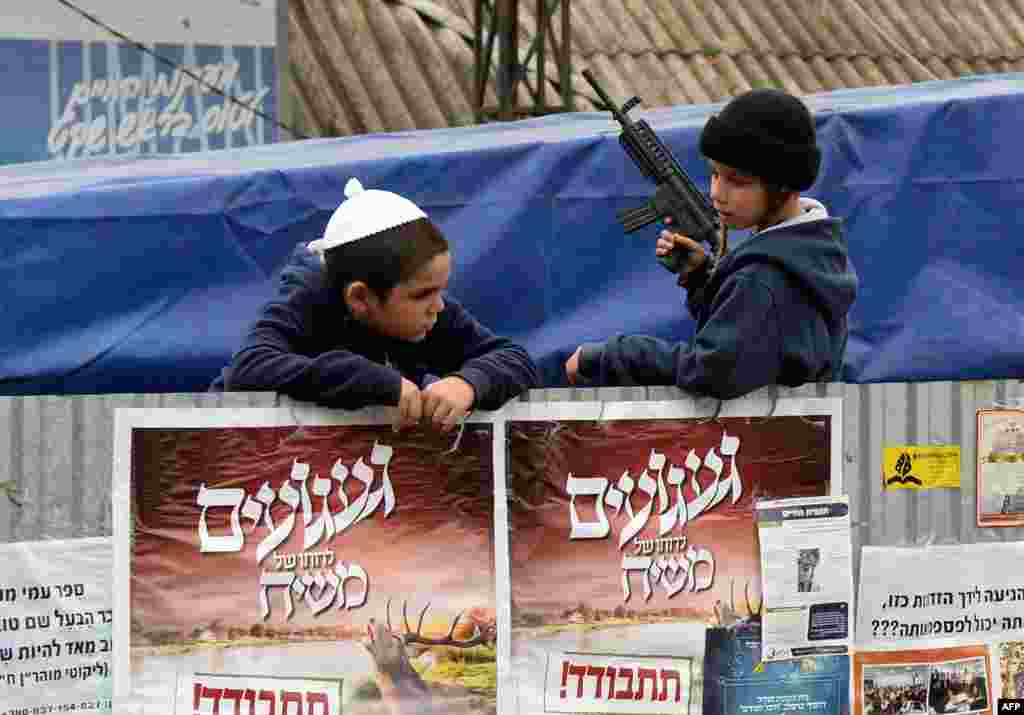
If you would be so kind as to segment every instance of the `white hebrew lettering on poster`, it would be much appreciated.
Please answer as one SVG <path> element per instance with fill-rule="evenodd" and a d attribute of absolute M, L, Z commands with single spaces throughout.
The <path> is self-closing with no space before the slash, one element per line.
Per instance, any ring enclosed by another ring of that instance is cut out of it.
<path fill-rule="evenodd" d="M 264 482 L 254 497 L 239 488 L 209 488 L 203 483 L 197 494 L 197 506 L 202 507 L 198 528 L 201 552 L 239 552 L 244 548 L 245 534 L 241 524 L 242 515 L 252 523 L 251 531 L 261 526 L 269 532 L 260 542 L 257 549 L 257 561 L 261 563 L 288 539 L 295 527 L 297 514 L 301 509 L 303 528 L 303 549 L 309 549 L 324 541 L 329 541 L 355 524 L 370 517 L 383 505 L 384 517 L 389 516 L 395 507 L 395 496 L 388 469 L 394 448 L 374 442 L 369 462 L 383 469 L 379 488 L 373 490 L 374 470 L 359 457 L 350 472 L 340 460 L 336 461 L 331 472 L 332 479 L 317 477 L 312 480 L 312 495 L 321 499 L 319 508 L 314 504 L 307 487 L 310 476 L 310 465 L 297 459 L 293 463 L 290 476 L 276 492 L 270 482 Z M 231 507 L 230 534 L 212 535 L 207 524 L 208 510 L 213 507 Z M 276 526 L 271 516 L 271 509 L 278 500 L 290 508 L 290 513 Z M 362 484 L 360 495 L 350 503 L 345 490 L 345 482 L 350 476 Z M 335 489 L 342 508 L 337 514 L 332 514 L 329 507 L 329 498 Z"/>
<path fill-rule="evenodd" d="M 338 562 L 333 569 L 326 572 L 307 573 L 301 576 L 289 571 L 278 572 L 265 570 L 261 573 L 259 600 L 261 608 L 261 618 L 265 620 L 271 613 L 271 588 L 284 588 L 285 619 L 290 619 L 294 611 L 292 596 L 293 592 L 305 602 L 315 616 L 337 603 L 339 609 L 354 609 L 365 605 L 369 589 L 369 579 L 367 573 L 360 565 L 353 563 L 346 565 Z M 354 581 L 361 585 L 352 594 L 346 593 L 346 584 L 350 581 Z"/>
<path fill-rule="evenodd" d="M 652 449 L 645 469 L 634 479 L 626 469 L 613 485 L 607 478 L 567 475 L 566 491 L 570 498 L 570 539 L 605 539 L 613 529 L 607 510 L 612 509 L 615 517 L 625 516 L 627 520 L 618 537 L 619 549 L 631 544 L 636 548 L 636 554 L 623 556 L 621 566 L 624 601 L 631 597 L 630 573 L 640 575 L 645 601 L 653 595 L 653 585 L 660 584 L 669 598 L 685 590 L 693 592 L 709 589 L 714 579 L 715 565 L 714 555 L 709 549 L 686 545 L 685 537 L 668 536 L 675 528 L 680 530 L 727 499 L 735 504 L 744 492 L 737 460 L 740 444 L 739 437 L 723 434 L 718 450 L 713 447 L 707 450 L 702 460 L 692 448 L 687 454 L 682 467 L 669 464 L 664 454 Z M 653 514 L 658 516 L 658 539 L 637 539 L 646 528 Z M 581 504 L 593 502 L 593 518 L 581 516 Z M 635 494 L 642 495 L 643 507 L 635 512 L 630 498 Z M 705 469 L 714 477 L 710 482 L 702 483 L 700 476 Z M 684 495 L 688 476 L 692 498 L 687 500 Z M 666 558 L 652 558 L 654 553 L 672 554 Z M 728 458 L 729 474 L 723 479 L 726 463 Z"/>
<path fill-rule="evenodd" d="M 276 491 L 270 482 L 264 482 L 253 497 L 240 488 L 209 488 L 202 483 L 197 494 L 197 506 L 202 507 L 197 528 L 202 553 L 239 552 L 244 548 L 246 534 L 241 522 L 243 516 L 250 524 L 249 533 L 261 528 L 268 532 L 257 545 L 256 561 L 273 567 L 262 571 L 259 584 L 260 617 L 265 620 L 271 613 L 272 589 L 282 589 L 285 619 L 290 619 L 294 612 L 293 593 L 317 615 L 337 604 L 339 609 L 354 609 L 366 604 L 370 577 L 358 563 L 336 563 L 335 552 L 328 550 L 309 552 L 312 547 L 324 545 L 382 509 L 386 519 L 397 505 L 388 469 L 395 452 L 391 446 L 374 441 L 367 464 L 360 456 L 349 470 L 340 459 L 333 464 L 330 478 L 314 475 L 309 463 L 294 459 L 289 477 Z M 211 534 L 209 510 L 219 508 L 231 508 L 228 534 Z M 302 553 L 275 554 L 294 532 L 301 511 Z M 270 512 L 278 501 L 288 507 L 288 514 L 275 524 Z M 359 495 L 350 501 L 345 488 L 349 477 L 359 483 Z M 332 514 L 329 501 L 334 492 L 341 510 Z M 374 489 L 375 467 L 381 469 L 379 486 Z"/>

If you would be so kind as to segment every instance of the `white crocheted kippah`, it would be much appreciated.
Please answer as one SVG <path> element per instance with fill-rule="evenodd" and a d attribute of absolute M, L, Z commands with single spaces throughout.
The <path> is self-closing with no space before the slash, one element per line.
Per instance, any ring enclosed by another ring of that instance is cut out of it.
<path fill-rule="evenodd" d="M 397 194 L 381 190 L 365 190 L 357 179 L 351 177 L 344 188 L 346 200 L 339 205 L 332 215 L 322 237 L 308 244 L 310 250 L 321 254 L 334 247 L 355 241 L 421 218 L 426 218 L 426 214 L 413 202 Z"/>

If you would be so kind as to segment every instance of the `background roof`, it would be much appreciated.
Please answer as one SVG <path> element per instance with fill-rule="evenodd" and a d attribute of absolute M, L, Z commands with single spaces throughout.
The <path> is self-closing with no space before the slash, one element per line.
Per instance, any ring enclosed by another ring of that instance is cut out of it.
<path fill-rule="evenodd" d="M 648 107 L 719 102 L 756 86 L 777 86 L 800 95 L 846 88 L 907 84 L 921 81 L 1024 70 L 1024 0 L 633 0 L 576 0 L 571 3 L 573 85 L 577 110 L 593 110 L 592 92 L 578 72 L 589 66 L 615 99 L 638 95 Z M 312 135 L 344 135 L 473 124 L 473 0 L 290 0 L 289 37 L 294 93 L 303 128 Z M 520 1 L 521 53 L 536 32 L 535 3 Z M 557 69 L 549 58 L 547 101 L 558 103 Z M 492 72 L 486 103 L 496 104 Z M 531 85 L 536 81 L 533 64 L 527 75 Z M 557 11 L 553 26 L 561 27 Z"/>

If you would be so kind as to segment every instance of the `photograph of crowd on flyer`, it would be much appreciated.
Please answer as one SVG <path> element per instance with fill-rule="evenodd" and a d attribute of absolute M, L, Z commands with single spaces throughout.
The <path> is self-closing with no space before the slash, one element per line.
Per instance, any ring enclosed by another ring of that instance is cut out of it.
<path fill-rule="evenodd" d="M 926 665 L 865 666 L 863 676 L 864 698 L 864 715 L 887 715 L 927 713 L 928 689 L 930 666 Z"/>
<path fill-rule="evenodd" d="M 855 712 L 859 715 L 901 715 L 913 713 L 932 715 L 990 713 L 993 705 L 991 695 L 992 680 L 986 646 L 977 646 L 895 651 L 859 651 L 854 656 L 854 682 Z"/>

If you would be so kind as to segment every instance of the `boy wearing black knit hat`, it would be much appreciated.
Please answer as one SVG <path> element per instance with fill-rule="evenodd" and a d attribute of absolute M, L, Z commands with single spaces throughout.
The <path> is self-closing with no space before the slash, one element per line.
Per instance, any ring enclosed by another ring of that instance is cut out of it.
<path fill-rule="evenodd" d="M 706 123 L 700 139 L 700 151 L 711 163 L 711 198 L 725 229 L 752 229 L 752 234 L 732 250 L 718 256 L 709 256 L 697 242 L 670 231 L 663 231 L 655 251 L 661 256 L 678 247 L 688 253 L 678 281 L 687 291 L 687 306 L 698 323 L 692 344 L 674 344 L 649 336 L 617 336 L 602 343 L 584 343 L 566 362 L 566 372 L 572 385 L 581 377 L 593 385 L 674 385 L 696 394 L 730 400 L 770 384 L 792 385 L 840 379 L 847 338 L 847 313 L 857 294 L 858 280 L 849 264 L 841 220 L 829 216 L 822 203 L 799 195 L 815 182 L 821 160 L 812 117 L 800 99 L 779 90 L 759 89 L 738 96 Z"/>

